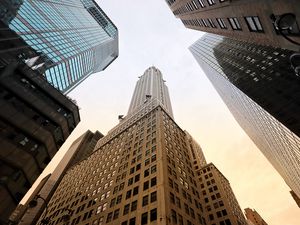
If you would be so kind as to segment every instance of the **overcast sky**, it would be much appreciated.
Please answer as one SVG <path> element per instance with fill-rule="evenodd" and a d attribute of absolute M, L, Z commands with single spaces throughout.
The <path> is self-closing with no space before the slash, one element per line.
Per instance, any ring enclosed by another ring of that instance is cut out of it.
<path fill-rule="evenodd" d="M 104 71 L 94 74 L 69 94 L 72 98 L 76 99 L 80 108 L 81 122 L 49 165 L 43 176 L 51 171 L 74 140 L 88 129 L 93 131 L 98 130 L 105 134 L 118 123 L 118 115 L 127 113 L 130 101 L 138 76 L 142 75 L 147 68 L 153 65 L 160 69 L 169 89 L 175 120 L 181 128 L 188 131 L 198 142 L 202 147 L 208 162 L 213 162 L 218 168 L 229 180 L 242 209 L 247 207 L 255 208 L 269 225 L 299 225 L 300 217 L 299 209 L 289 193 L 289 189 L 282 179 L 260 152 L 236 122 L 190 53 L 188 47 L 204 34 L 200 32 L 186 29 L 178 18 L 177 20 L 163 0 L 102 0 L 98 3 L 119 29 L 119 41 L 120 53 L 118 58 Z"/>

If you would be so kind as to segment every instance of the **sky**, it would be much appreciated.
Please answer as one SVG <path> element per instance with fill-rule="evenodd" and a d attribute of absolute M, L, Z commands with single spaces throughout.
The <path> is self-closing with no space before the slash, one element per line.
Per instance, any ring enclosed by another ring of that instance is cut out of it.
<path fill-rule="evenodd" d="M 271 165 L 239 126 L 187 48 L 201 37 L 204 33 L 185 28 L 180 20 L 175 17 L 164 0 L 100 0 L 99 5 L 117 26 L 119 31 L 119 56 L 105 71 L 93 74 L 68 95 L 77 101 L 80 108 L 81 122 L 76 128 L 37 181 L 33 188 L 42 178 L 53 170 L 73 141 L 88 129 L 92 131 L 99 130 L 104 135 L 118 123 L 118 115 L 126 115 L 138 76 L 142 75 L 148 67 L 154 66 L 161 70 L 169 90 L 175 121 L 183 129 L 188 131 L 201 146 L 208 162 L 213 162 L 230 182 L 241 208 L 254 208 L 265 220 L 270 225 L 298 225 L 300 220 L 299 209 L 289 193 L 289 188 Z"/>

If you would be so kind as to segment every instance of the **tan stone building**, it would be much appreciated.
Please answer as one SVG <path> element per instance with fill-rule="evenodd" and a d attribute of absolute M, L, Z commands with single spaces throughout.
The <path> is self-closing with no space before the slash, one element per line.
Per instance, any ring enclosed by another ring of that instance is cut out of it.
<path fill-rule="evenodd" d="M 270 45 L 290 49 L 299 52 L 300 46 L 290 41 L 294 41 L 300 44 L 300 32 L 299 28 L 300 18 L 300 12 L 299 1 L 295 0 L 276 0 L 272 1 L 262 0 L 255 0 L 251 1 L 247 0 L 166 0 L 176 17 L 182 20 L 185 26 L 188 28 L 221 35 L 246 41 L 253 42 L 257 44 Z M 284 28 L 284 21 L 294 21 L 289 29 L 282 29 L 283 36 L 275 26 Z"/>
<path fill-rule="evenodd" d="M 137 85 L 146 85 L 148 92 L 143 88 L 135 92 L 133 99 L 142 103 L 135 106 L 131 105 L 129 114 L 121 120 L 119 124 L 109 132 L 106 136 L 99 140 L 92 155 L 72 168 L 67 172 L 48 205 L 47 212 L 40 219 L 47 219 L 51 225 L 56 224 L 84 224 L 95 225 L 100 224 L 143 225 L 147 224 L 216 225 L 217 223 L 209 220 L 209 214 L 204 206 L 204 197 L 196 170 L 204 166 L 206 162 L 200 147 L 189 134 L 180 128 L 173 119 L 167 88 L 163 81 L 161 73 L 158 69 L 151 67 L 141 77 Z M 245 218 L 238 223 L 234 219 L 222 217 L 225 221 L 218 224 L 246 224 Z M 225 209 L 230 216 L 232 208 L 224 206 L 219 209 Z M 233 197 L 222 194 L 222 198 Z M 222 181 L 218 181 L 218 185 L 223 185 Z M 243 217 L 241 209 L 239 208 L 240 213 Z M 156 89 L 158 94 L 153 93 Z"/>
<path fill-rule="evenodd" d="M 245 214 L 249 224 L 258 225 L 268 225 L 258 213 L 253 209 L 253 210 L 249 208 L 246 208 L 245 210 Z"/>
<path fill-rule="evenodd" d="M 226 178 L 216 167 L 213 163 L 210 163 L 196 171 L 200 184 L 200 193 L 203 197 L 203 205 L 208 224 L 225 225 L 235 224 L 239 225 L 243 224 L 247 224 L 245 220 L 244 216 L 234 194 L 229 182 Z"/>

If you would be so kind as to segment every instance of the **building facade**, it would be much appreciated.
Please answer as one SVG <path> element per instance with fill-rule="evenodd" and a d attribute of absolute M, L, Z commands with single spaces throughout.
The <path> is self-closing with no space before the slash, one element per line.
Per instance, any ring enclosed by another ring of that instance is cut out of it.
<path fill-rule="evenodd" d="M 142 101 L 115 127 L 105 136 L 99 140 L 92 154 L 88 158 L 69 169 L 50 201 L 46 211 L 39 220 L 48 219 L 50 224 L 63 224 L 67 217 L 69 224 L 113 224 L 130 225 L 161 224 L 212 225 L 213 223 L 206 218 L 207 211 L 203 207 L 203 196 L 200 191 L 200 182 L 194 168 L 201 168 L 206 162 L 200 147 L 187 132 L 183 131 L 175 122 L 170 112 L 161 99 L 153 97 L 147 97 L 146 101 Z M 164 81 L 156 68 L 150 67 L 139 80 L 151 80 L 153 76 L 157 76 L 161 80 L 156 85 Z M 131 103 L 135 102 L 140 93 L 136 88 Z M 230 224 L 239 225 L 235 221 L 228 221 L 226 225 Z M 161 95 L 169 95 L 164 91 Z M 163 100 L 168 96 L 162 96 Z"/>
<path fill-rule="evenodd" d="M 228 225 L 232 224 L 247 225 L 245 218 L 242 212 L 238 202 L 234 194 L 229 182 L 226 178 L 216 167 L 213 163 L 210 163 L 196 170 L 197 176 L 200 182 L 200 186 L 201 190 L 200 194 L 203 196 L 202 201 L 202 206 L 207 213 L 205 214 L 207 223 L 209 224 Z"/>
<path fill-rule="evenodd" d="M 0 144 L 1 148 L 0 155 L 0 174 L 1 178 L 0 191 L 0 223 L 6 222 L 9 216 L 22 198 L 44 169 L 79 122 L 80 120 L 78 106 L 53 87 L 43 78 L 39 72 L 32 70 L 26 65 L 9 59 L 10 55 L 1 55 L 0 66 Z"/>
<path fill-rule="evenodd" d="M 14 5 L 10 0 L 4 0 L 0 2 L 0 20 L 5 25 L 5 29 L 16 32 L 18 38 L 10 38 L 11 43 L 21 38 L 27 44 L 19 47 L 25 49 L 29 46 L 35 50 L 39 55 L 33 59 L 24 53 L 19 56 L 21 60 L 30 64 L 35 60 L 42 60 L 45 68 L 44 75 L 49 83 L 61 91 L 67 93 L 92 74 L 104 70 L 118 55 L 118 31 L 116 27 L 96 3 L 94 0 L 50 1 L 29 0 L 19 1 L 14 1 Z M 2 51 L 11 52 L 17 50 L 8 44 Z M 35 70 L 40 68 L 41 64 L 31 64 L 31 68 Z"/>
<path fill-rule="evenodd" d="M 258 213 L 253 209 L 253 210 L 249 208 L 247 208 L 246 207 L 245 212 L 246 217 L 250 224 L 257 225 L 268 225 Z"/>
<path fill-rule="evenodd" d="M 187 28 L 193 29 L 225 36 L 245 41 L 263 45 L 271 45 L 275 47 L 281 47 L 296 51 L 300 50 L 300 31 L 299 27 L 300 21 L 300 10 L 298 6 L 299 2 L 296 0 L 276 0 L 272 1 L 264 0 L 255 0 L 251 1 L 245 0 L 166 0 L 175 16 L 180 19 Z M 287 28 L 287 21 L 292 22 Z M 283 28 L 280 31 L 277 27 Z"/>
<path fill-rule="evenodd" d="M 211 34 L 207 34 L 191 46 L 190 49 L 195 58 L 237 121 L 261 151 L 283 178 L 290 188 L 300 197 L 300 137 L 300 104 L 299 79 L 290 67 L 288 57 L 290 51 L 278 48 L 274 48 L 269 46 L 262 46 Z"/>
<path fill-rule="evenodd" d="M 20 225 L 35 225 L 56 189 L 64 175 L 67 170 L 81 161 L 87 158 L 93 151 L 95 146 L 98 141 L 103 136 L 98 130 L 94 133 L 88 130 L 73 142 L 73 143 L 53 172 L 53 173 L 44 178 L 28 199 L 26 203 L 22 206 L 18 206 L 10 218 L 10 221 L 14 222 Z M 34 208 L 30 208 L 29 205 L 32 200 L 37 200 L 37 204 Z"/>

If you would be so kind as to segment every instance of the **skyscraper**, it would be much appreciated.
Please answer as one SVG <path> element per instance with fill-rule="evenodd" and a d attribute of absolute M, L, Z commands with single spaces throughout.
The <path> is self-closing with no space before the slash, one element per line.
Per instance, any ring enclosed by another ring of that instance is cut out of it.
<path fill-rule="evenodd" d="M 11 62 L 7 65 L 4 61 L 10 58 L 6 53 L 6 58 L 0 57 L 0 142 L 1 149 L 0 154 L 0 224 L 5 223 L 14 209 L 62 145 L 80 121 L 79 110 L 76 104 L 53 87 L 36 71 L 34 71 L 24 64 L 16 62 Z"/>
<path fill-rule="evenodd" d="M 268 225 L 263 219 L 256 211 L 249 208 L 247 208 L 245 209 L 245 213 L 247 220 L 248 220 L 250 225 Z"/>
<path fill-rule="evenodd" d="M 279 48 L 275 48 L 268 46 L 262 46 L 211 34 L 207 34 L 191 46 L 190 49 L 195 58 L 237 121 L 270 162 L 283 178 L 290 188 L 300 197 L 300 116 L 300 97 L 299 86 L 300 82 L 299 77 L 295 75 L 289 64 L 289 57 L 291 51 Z"/>
<path fill-rule="evenodd" d="M 168 224 L 201 224 L 212 225 L 213 223 L 206 215 L 210 210 L 203 207 L 204 198 L 200 191 L 201 183 L 211 181 L 211 176 L 201 181 L 195 171 L 198 170 L 200 175 L 200 168 L 207 165 L 200 147 L 187 132 L 183 131 L 175 122 L 173 118 L 168 93 L 160 71 L 156 67 L 151 67 L 139 79 L 129 109 L 129 114 L 105 136 L 98 141 L 92 155 L 83 161 L 68 170 L 62 181 L 48 204 L 47 210 L 39 220 L 46 219 L 52 224 L 56 224 L 67 218 L 72 225 L 79 224 L 119 224 L 123 225 Z M 224 205 L 218 205 L 219 209 L 209 214 L 217 213 L 225 209 L 229 215 L 231 210 Z M 220 224 L 239 224 L 235 220 L 226 222 L 227 218 Z M 217 187 L 207 195 L 217 194 Z M 246 221 L 241 219 L 240 224 L 246 224 Z M 222 198 L 230 198 L 230 196 L 222 196 Z M 212 208 L 215 200 L 211 200 Z M 216 201 L 221 201 L 221 195 Z M 237 203 L 240 213 L 243 214 Z"/>
<path fill-rule="evenodd" d="M 16 1 L 4 0 L 0 2 L 0 20 L 5 25 L 5 29 L 15 31 L 19 37 L 15 38 L 8 37 L 12 42 L 22 38 L 27 44 L 17 49 L 10 45 L 5 46 L 2 50 L 9 52 L 24 49 L 23 53 L 19 54 L 19 58 L 30 65 L 34 69 L 40 69 L 41 64 L 45 67 L 46 71 L 42 71 L 48 82 L 60 90 L 65 93 L 69 92 L 81 82 L 93 73 L 103 70 L 118 56 L 118 32 L 116 27 L 96 3 L 92 0 L 53 1 L 47 0 L 45 1 L 33 0 Z M 26 45 L 30 46 L 38 53 L 37 57 L 33 58 L 29 56 L 26 50 Z M 38 59 L 44 62 L 38 64 L 34 63 Z"/>
<path fill-rule="evenodd" d="M 262 0 L 253 0 L 251 1 L 245 0 L 166 0 L 175 16 L 180 19 L 187 28 L 193 29 L 225 36 L 240 40 L 263 45 L 271 45 L 275 47 L 280 47 L 290 49 L 295 51 L 299 51 L 299 46 L 292 42 L 300 43 L 300 31 L 299 27 L 300 19 L 300 11 L 298 6 L 299 2 L 296 0 L 278 0 L 274 1 Z"/>
<path fill-rule="evenodd" d="M 73 166 L 77 163 L 86 158 L 91 154 L 97 142 L 103 136 L 98 130 L 94 133 L 88 130 L 73 142 L 61 161 L 52 173 L 42 180 L 40 184 L 33 192 L 24 205 L 18 205 L 15 211 L 10 218 L 10 221 L 14 222 L 20 225 L 35 225 L 53 194 L 58 186 L 64 174 L 69 168 Z M 37 205 L 33 208 L 30 208 L 30 203 L 32 200 L 37 201 Z"/>

